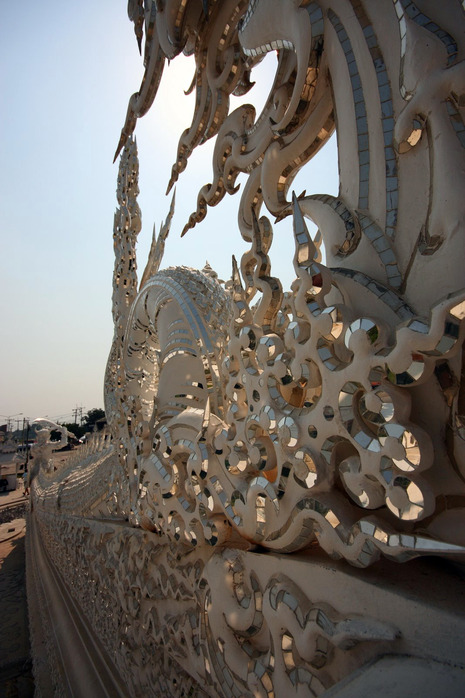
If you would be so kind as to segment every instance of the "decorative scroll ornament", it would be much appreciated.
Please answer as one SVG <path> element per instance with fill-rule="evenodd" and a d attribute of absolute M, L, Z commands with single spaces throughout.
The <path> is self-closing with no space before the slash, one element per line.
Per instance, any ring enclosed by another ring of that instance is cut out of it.
<path fill-rule="evenodd" d="M 451 262 L 445 279 L 443 272 L 434 293 L 419 283 L 425 263 L 434 275 L 445 255 L 456 258 L 465 237 L 454 232 L 462 215 L 462 196 L 446 214 L 435 193 L 444 185 L 434 184 L 428 199 L 421 176 L 411 174 L 430 153 L 430 181 L 435 182 L 445 155 L 463 163 L 459 47 L 456 39 L 440 28 L 440 16 L 420 21 L 412 3 L 394 2 L 386 14 L 404 67 L 400 82 L 391 47 L 387 53 L 379 17 L 357 2 L 258 1 L 251 3 L 212 3 L 205 13 L 192 3 L 146 3 L 146 77 L 155 90 L 160 50 L 169 58 L 192 45 L 196 60 L 196 109 L 192 127 L 182 137 L 171 181 L 178 178 L 194 145 L 218 132 L 214 155 L 214 181 L 202 189 L 188 227 L 201 221 L 209 207 L 234 190 L 238 173 L 249 174 L 240 205 L 240 229 L 253 245 L 238 267 L 234 260 L 232 286 L 233 320 L 228 324 L 229 300 L 215 280 L 181 268 L 152 276 L 158 266 L 148 265 L 143 288 L 132 302 L 119 359 L 120 404 L 131 432 L 119 440 L 131 463 L 129 470 L 135 520 L 186 544 L 218 543 L 233 535 L 279 551 L 293 551 L 317 542 L 330 554 L 364 567 L 382 554 L 401 560 L 424 553 L 462 554 L 465 541 L 456 531 L 444 536 L 452 500 L 463 490 L 459 392 L 442 393 L 442 384 L 456 380 L 465 304 L 462 265 Z M 294 173 L 324 144 L 333 129 L 337 117 L 342 196 L 303 195 L 289 204 L 285 196 Z M 260 117 L 248 105 L 227 114 L 227 101 L 218 98 L 239 87 L 238 80 L 269 50 L 279 53 L 275 83 Z M 263 204 L 281 220 L 292 213 L 294 223 L 296 280 L 287 294 L 272 275 L 268 255 L 272 240 L 271 224 L 257 213 Z M 418 49 L 406 50 L 412 35 L 420 42 L 432 33 L 437 41 L 430 62 L 438 86 L 433 100 L 431 83 L 417 82 L 416 97 L 404 86 L 414 82 Z M 455 442 L 442 443 L 437 413 L 423 409 L 426 394 L 435 395 Z M 414 99 L 430 106 L 419 118 L 416 135 L 404 135 Z M 311 217 L 320 227 L 316 242 L 309 237 L 303 216 Z M 432 134 L 441 124 L 442 152 Z M 323 265 L 318 247 L 324 242 L 327 262 Z M 462 184 L 449 182 L 450 192 L 458 192 Z M 193 18 L 200 23 L 193 45 Z M 261 299 L 253 308 L 250 301 L 258 291 Z M 429 122 L 432 137 L 421 135 Z"/>

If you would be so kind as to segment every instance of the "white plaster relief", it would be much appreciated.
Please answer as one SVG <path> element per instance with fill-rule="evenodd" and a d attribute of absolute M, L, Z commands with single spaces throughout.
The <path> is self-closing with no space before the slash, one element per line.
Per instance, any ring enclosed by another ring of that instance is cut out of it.
<path fill-rule="evenodd" d="M 271 0 L 204 2 L 134 0 L 128 6 L 140 46 L 145 33 L 145 71 L 140 90 L 131 98 L 117 153 L 122 152 L 118 179 L 113 290 L 114 337 L 106 372 L 105 401 L 109 430 L 60 473 L 40 472 L 33 483 L 33 519 L 45 549 L 132 695 L 261 695 L 319 695 L 386 654 L 458 666 L 451 679 L 458 696 L 463 692 L 463 658 L 456 654 L 464 626 L 456 577 L 421 559 L 393 571 L 393 563 L 432 555 L 464 561 L 465 448 L 462 376 L 465 305 L 463 205 L 464 147 L 464 18 L 461 4 L 401 0 L 380 4 L 367 0 Z M 233 259 L 232 279 L 223 285 L 208 264 L 201 272 L 181 267 L 160 271 L 175 201 L 153 245 L 139 285 L 134 245 L 141 228 L 134 129 L 155 98 L 164 63 L 183 51 L 195 54 L 197 100 L 191 126 L 181 135 L 168 189 L 185 173 L 190 155 L 198 144 L 216 135 L 211 182 L 204 185 L 183 234 L 193 229 L 226 194 L 235 194 L 238 174 L 248 176 L 239 205 L 239 231 L 251 245 L 240 261 Z M 337 128 L 341 179 L 338 198 L 316 191 L 290 197 L 292 178 L 326 142 Z M 273 275 L 269 257 L 274 230 L 266 215 L 293 220 L 295 281 L 287 291 Z M 251 74 L 263 52 L 279 51 L 275 80 L 261 116 L 250 105 L 229 111 L 229 96 L 251 90 Z M 438 594 L 432 596 L 422 584 L 422 570 L 428 570 Z M 313 241 L 304 219 L 312 219 L 320 228 Z"/>

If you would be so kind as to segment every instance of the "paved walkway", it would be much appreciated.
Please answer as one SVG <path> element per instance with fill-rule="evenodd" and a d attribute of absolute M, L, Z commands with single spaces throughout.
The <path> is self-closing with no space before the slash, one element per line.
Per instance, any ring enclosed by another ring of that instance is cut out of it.
<path fill-rule="evenodd" d="M 34 694 L 34 686 L 30 653 L 25 579 L 25 531 L 26 527 L 25 514 L 28 505 L 21 485 L 18 490 L 0 494 L 0 665 L 0 698 L 31 698 Z"/>

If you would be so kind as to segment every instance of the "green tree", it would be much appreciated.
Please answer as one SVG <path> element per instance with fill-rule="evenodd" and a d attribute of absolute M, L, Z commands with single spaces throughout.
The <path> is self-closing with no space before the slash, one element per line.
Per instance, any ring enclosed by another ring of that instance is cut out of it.
<path fill-rule="evenodd" d="M 67 430 L 75 435 L 78 439 L 82 437 L 85 431 L 83 427 L 84 426 L 79 425 L 76 423 L 64 423 L 63 426 L 67 428 Z"/>
<path fill-rule="evenodd" d="M 87 412 L 84 418 L 83 426 L 85 431 L 93 431 L 95 425 L 97 421 L 105 417 L 105 413 L 103 409 L 99 408 L 93 408 Z"/>

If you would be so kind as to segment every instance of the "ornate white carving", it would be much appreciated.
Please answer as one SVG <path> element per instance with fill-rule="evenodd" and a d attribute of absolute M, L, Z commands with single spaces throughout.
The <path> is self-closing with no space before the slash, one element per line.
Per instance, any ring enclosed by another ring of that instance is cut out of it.
<path fill-rule="evenodd" d="M 386 653 L 457 662 L 454 642 L 417 643 L 430 632 L 418 619 L 426 607 L 444 629 L 449 612 L 442 600 L 407 601 L 409 572 L 398 573 L 399 591 L 390 592 L 391 564 L 385 560 L 381 572 L 346 571 L 345 562 L 364 568 L 381 557 L 401 561 L 432 554 L 464 560 L 465 442 L 462 375 L 465 306 L 463 205 L 465 166 L 463 5 L 459 2 L 342 0 L 232 0 L 205 2 L 133 0 L 128 9 L 141 48 L 145 31 L 144 75 L 139 92 L 132 96 L 117 152 L 121 152 L 115 220 L 114 337 L 105 380 L 106 413 L 112 435 L 56 476 L 41 473 L 32 490 L 42 541 L 132 694 L 179 695 L 176 673 L 184 666 L 184 690 L 212 695 L 318 695 L 366 663 Z M 164 63 L 181 52 L 194 53 L 196 104 L 191 126 L 181 135 L 168 189 L 175 184 L 196 145 L 216 135 L 211 182 L 202 187 L 183 234 L 200 223 L 225 194 L 235 194 L 238 174 L 248 176 L 239 205 L 239 231 L 251 245 L 224 285 L 208 265 L 201 272 L 181 267 L 159 271 L 174 210 L 174 196 L 164 225 L 154 240 L 140 286 L 136 274 L 135 242 L 141 227 L 134 128 L 155 98 Z M 337 129 L 340 182 L 338 197 L 314 191 L 289 197 L 293 178 Z M 250 104 L 229 112 L 229 95 L 248 92 L 252 68 L 270 51 L 277 51 L 276 79 L 260 116 Z M 272 274 L 269 256 L 273 234 L 265 209 L 278 227 L 293 222 L 295 281 L 287 291 Z M 308 234 L 305 217 L 317 224 L 315 240 Z M 452 575 L 447 577 L 452 599 L 457 598 Z"/>
<path fill-rule="evenodd" d="M 53 450 L 57 450 L 67 445 L 68 441 L 68 433 L 67 429 L 45 418 L 37 418 L 31 424 L 36 424 L 42 427 L 36 431 L 36 441 L 33 445 L 31 450 L 34 461 L 33 471 L 30 477 L 34 477 L 42 468 L 48 473 L 53 472 L 52 454 Z M 59 431 L 61 434 L 60 440 L 50 440 L 51 430 Z"/>

